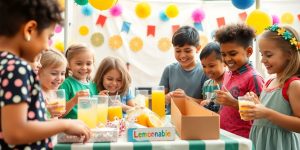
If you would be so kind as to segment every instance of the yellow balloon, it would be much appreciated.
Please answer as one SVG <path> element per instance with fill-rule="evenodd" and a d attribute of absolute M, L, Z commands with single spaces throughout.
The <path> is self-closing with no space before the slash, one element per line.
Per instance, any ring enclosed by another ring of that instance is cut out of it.
<path fill-rule="evenodd" d="M 144 19 L 145 18 L 149 17 L 151 13 L 151 6 L 146 2 L 142 2 L 138 4 L 137 4 L 135 8 L 136 15 L 139 17 Z"/>
<path fill-rule="evenodd" d="M 289 13 L 290 12 L 285 12 L 281 17 L 281 23 L 284 24 L 293 24 L 294 20 L 294 18 L 293 14 Z"/>
<path fill-rule="evenodd" d="M 59 41 L 55 43 L 54 46 L 55 48 L 61 52 L 65 51 L 64 50 L 64 43 L 61 41 Z"/>
<path fill-rule="evenodd" d="M 260 10 L 256 9 L 257 10 L 252 11 L 249 15 L 246 20 L 246 24 L 254 29 L 256 34 L 257 35 L 261 34 L 265 29 L 267 27 L 271 25 L 272 25 L 272 18 L 266 13 Z"/>
<path fill-rule="evenodd" d="M 168 6 L 165 11 L 167 17 L 172 18 L 176 18 L 174 17 L 178 16 L 179 12 L 179 10 L 177 6 L 178 5 L 172 4 L 168 5 Z"/>
<path fill-rule="evenodd" d="M 81 26 L 79 29 L 79 31 L 80 35 L 84 36 L 88 34 L 89 32 L 89 28 L 86 26 Z"/>
<path fill-rule="evenodd" d="M 95 8 L 99 10 L 105 10 L 109 9 L 114 6 L 117 2 L 119 0 L 89 0 L 89 3 Z"/>

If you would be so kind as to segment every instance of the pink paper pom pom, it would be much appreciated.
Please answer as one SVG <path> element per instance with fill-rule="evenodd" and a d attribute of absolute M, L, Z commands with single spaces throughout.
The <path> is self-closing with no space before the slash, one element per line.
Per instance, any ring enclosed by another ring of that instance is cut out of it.
<path fill-rule="evenodd" d="M 110 9 L 110 14 L 115 17 L 120 16 L 122 13 L 122 9 L 121 5 L 117 4 Z"/>
<path fill-rule="evenodd" d="M 205 12 L 201 9 L 197 8 L 199 9 L 195 9 L 192 14 L 192 18 L 195 23 L 199 23 L 202 22 L 202 21 L 205 17 Z"/>
<path fill-rule="evenodd" d="M 276 15 L 272 15 L 273 24 L 279 24 L 280 22 L 280 20 L 278 16 Z"/>

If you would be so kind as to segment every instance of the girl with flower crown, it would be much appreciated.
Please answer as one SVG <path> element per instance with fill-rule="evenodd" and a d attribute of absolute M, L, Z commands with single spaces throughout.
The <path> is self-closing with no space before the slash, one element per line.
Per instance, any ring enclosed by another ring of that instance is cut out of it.
<path fill-rule="evenodd" d="M 296 132 L 300 133 L 300 57 L 299 36 L 295 30 L 288 26 L 280 26 L 274 25 L 267 28 L 267 29 L 261 36 L 258 42 L 260 52 L 262 57 L 261 61 L 265 66 L 269 74 L 276 74 L 276 77 L 267 81 L 259 99 L 254 93 L 247 93 L 248 95 L 253 96 L 256 105 L 250 106 L 251 105 L 244 106 L 250 108 L 249 110 L 240 110 L 240 113 L 249 120 L 255 119 L 250 132 L 250 138 L 253 142 L 256 150 L 272 150 L 276 149 L 295 150 L 300 150 L 300 139 L 297 137 Z"/>

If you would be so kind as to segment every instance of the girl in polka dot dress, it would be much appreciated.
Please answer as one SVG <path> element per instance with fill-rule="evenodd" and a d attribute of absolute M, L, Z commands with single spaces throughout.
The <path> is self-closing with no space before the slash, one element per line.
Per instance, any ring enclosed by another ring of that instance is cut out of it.
<path fill-rule="evenodd" d="M 28 1 L 20 0 L 0 0 L 0 64 L 0 118 L 1 122 L 0 127 L 0 149 L 51 149 L 53 146 L 49 137 L 61 132 L 73 135 L 82 136 L 86 142 L 90 137 L 90 130 L 80 121 L 63 119 L 59 120 L 45 121 L 45 103 L 41 96 L 39 81 L 35 73 L 27 62 L 33 62 L 35 57 L 43 50 L 47 49 L 48 45 L 48 40 L 52 35 L 56 23 L 62 23 L 61 13 L 57 1 L 53 0 L 32 0 Z"/>

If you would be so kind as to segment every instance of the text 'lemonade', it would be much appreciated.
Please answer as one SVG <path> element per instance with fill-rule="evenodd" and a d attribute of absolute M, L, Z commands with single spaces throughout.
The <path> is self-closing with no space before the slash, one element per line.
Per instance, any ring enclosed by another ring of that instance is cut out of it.
<path fill-rule="evenodd" d="M 82 121 L 90 128 L 95 128 L 97 125 L 97 99 L 95 98 L 83 97 L 79 97 L 78 104 L 78 119 Z"/>
<path fill-rule="evenodd" d="M 164 118 L 165 116 L 165 94 L 164 87 L 162 86 L 158 86 L 160 87 L 154 87 L 152 90 L 152 111 L 159 115 L 160 117 Z"/>
<path fill-rule="evenodd" d="M 250 109 L 247 107 L 243 107 L 241 106 L 250 105 L 255 105 L 255 104 L 251 99 L 251 97 L 243 96 L 239 97 L 238 98 L 239 110 L 246 110 Z M 246 120 L 248 119 L 244 116 L 243 115 L 241 112 L 240 115 L 242 120 Z"/>

